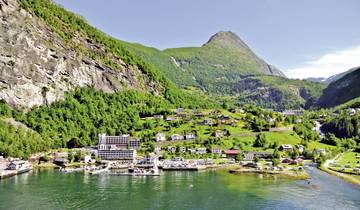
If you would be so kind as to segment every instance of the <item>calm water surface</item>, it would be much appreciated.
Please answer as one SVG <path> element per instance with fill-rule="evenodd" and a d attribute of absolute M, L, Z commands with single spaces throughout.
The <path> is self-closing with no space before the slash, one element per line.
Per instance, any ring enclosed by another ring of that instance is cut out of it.
<path fill-rule="evenodd" d="M 312 177 L 310 185 L 307 181 L 298 181 L 278 179 L 274 177 L 263 177 L 259 175 L 231 175 L 225 172 L 218 171 L 194 172 L 167 172 L 159 177 L 124 177 L 104 175 L 96 176 L 85 176 L 81 173 L 65 174 L 50 170 L 37 171 L 0 181 L 0 209 L 124 209 L 128 210 L 179 209 L 211 210 L 242 209 L 360 209 L 360 187 L 349 184 L 312 167 L 309 171 Z"/>

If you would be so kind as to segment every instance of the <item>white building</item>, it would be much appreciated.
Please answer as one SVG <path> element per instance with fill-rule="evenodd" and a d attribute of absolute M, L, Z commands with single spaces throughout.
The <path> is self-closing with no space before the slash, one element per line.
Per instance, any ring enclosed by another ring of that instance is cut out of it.
<path fill-rule="evenodd" d="M 191 140 L 196 138 L 197 137 L 193 134 L 189 133 L 190 134 L 186 134 L 185 137 L 186 140 Z"/>
<path fill-rule="evenodd" d="M 298 150 L 302 155 L 305 151 L 305 147 L 304 146 L 299 144 L 300 145 L 297 145 Z"/>
<path fill-rule="evenodd" d="M 177 117 L 168 117 L 167 116 L 166 121 L 176 121 L 177 119 Z"/>
<path fill-rule="evenodd" d="M 211 154 L 216 154 L 221 155 L 222 151 L 220 147 L 214 147 L 215 148 L 212 148 L 211 152 L 213 153 Z"/>
<path fill-rule="evenodd" d="M 91 163 L 95 162 L 91 157 L 90 155 L 86 155 L 84 158 L 84 163 Z"/>
<path fill-rule="evenodd" d="M 180 153 L 185 153 L 186 151 L 186 147 L 183 147 L 183 146 L 179 148 Z"/>
<path fill-rule="evenodd" d="M 168 146 L 168 151 L 171 153 L 176 153 L 176 147 L 172 146 Z"/>
<path fill-rule="evenodd" d="M 133 161 L 136 157 L 136 151 L 140 146 L 140 142 L 138 139 L 128 136 L 130 135 L 114 136 L 108 136 L 105 134 L 99 134 L 98 145 L 98 155 L 101 159 L 106 160 L 131 160 Z"/>
<path fill-rule="evenodd" d="M 164 133 L 157 133 L 156 136 L 156 142 L 159 142 L 166 141 L 166 137 Z"/>
<path fill-rule="evenodd" d="M 183 140 L 184 138 L 184 136 L 182 135 L 177 134 L 173 134 L 171 137 L 171 138 L 173 141 L 178 140 Z"/>
<path fill-rule="evenodd" d="M 294 148 L 289 144 L 284 144 L 280 146 L 280 150 L 285 151 L 290 151 Z"/>
<path fill-rule="evenodd" d="M 191 154 L 195 154 L 196 153 L 196 149 L 188 149 L 188 150 Z"/>
<path fill-rule="evenodd" d="M 206 154 L 207 152 L 206 153 L 206 148 L 198 148 L 197 150 L 197 154 Z"/>
<path fill-rule="evenodd" d="M 349 110 L 348 108 L 349 115 L 353 116 L 354 115 L 356 114 L 356 110 L 352 108 L 350 108 Z"/>

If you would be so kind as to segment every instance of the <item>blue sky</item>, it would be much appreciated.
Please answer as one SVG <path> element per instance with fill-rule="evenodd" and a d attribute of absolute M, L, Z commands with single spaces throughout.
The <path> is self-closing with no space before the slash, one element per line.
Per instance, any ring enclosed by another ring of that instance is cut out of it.
<path fill-rule="evenodd" d="M 139 0 L 108 0 L 104 1 L 94 0 L 54 0 L 66 8 L 83 16 L 93 25 L 116 38 L 127 41 L 140 43 L 161 49 L 177 47 L 194 46 L 200 46 L 208 40 L 210 36 L 221 30 L 231 30 L 240 36 L 257 54 L 268 62 L 278 67 L 290 77 L 294 78 L 317 77 L 327 77 L 355 66 L 360 66 L 360 0 L 234 0 Z"/>

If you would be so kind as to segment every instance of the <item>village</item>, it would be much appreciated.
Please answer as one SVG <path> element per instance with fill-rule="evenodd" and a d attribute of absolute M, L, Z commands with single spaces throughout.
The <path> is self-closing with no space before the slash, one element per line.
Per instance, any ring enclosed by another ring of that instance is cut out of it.
<path fill-rule="evenodd" d="M 156 176 L 167 170 L 201 170 L 219 168 L 226 168 L 232 173 L 252 173 L 285 174 L 295 177 L 307 178 L 303 169 L 304 165 L 313 163 L 314 157 L 313 153 L 320 155 L 325 155 L 329 147 L 317 142 L 312 142 L 306 146 L 301 144 L 301 138 L 294 133 L 291 123 L 286 123 L 286 118 L 292 117 L 294 122 L 301 122 L 301 111 L 295 110 L 290 110 L 280 113 L 269 111 L 261 115 L 266 124 L 254 129 L 249 126 L 256 117 L 243 109 L 225 110 L 185 110 L 180 108 L 167 115 L 157 115 L 142 119 L 145 123 L 149 124 L 149 129 L 144 131 L 132 132 L 132 134 L 110 135 L 103 133 L 98 135 L 97 145 L 86 147 L 80 147 L 74 139 L 68 142 L 69 148 L 55 151 L 48 153 L 35 154 L 26 161 L 15 159 L 0 159 L 0 178 L 5 178 L 29 171 L 34 167 L 58 167 L 62 172 L 67 173 L 81 171 L 91 175 L 105 173 L 113 175 Z"/>

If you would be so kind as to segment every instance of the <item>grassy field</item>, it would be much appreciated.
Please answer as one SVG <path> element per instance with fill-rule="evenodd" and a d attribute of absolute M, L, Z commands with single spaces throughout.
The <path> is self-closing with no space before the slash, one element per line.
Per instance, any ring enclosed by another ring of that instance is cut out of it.
<path fill-rule="evenodd" d="M 338 158 L 335 162 L 337 164 L 341 165 L 343 168 L 346 164 L 346 166 L 351 167 L 351 169 L 356 167 L 359 166 L 360 166 L 360 153 L 350 152 L 346 152 Z"/>
<path fill-rule="evenodd" d="M 184 146 L 188 148 L 211 147 L 219 147 L 224 150 L 235 148 L 241 149 L 243 151 L 268 151 L 272 152 L 274 150 L 272 146 L 276 142 L 279 146 L 283 144 L 289 144 L 294 147 L 302 142 L 302 138 L 292 131 L 272 131 L 274 132 L 264 131 L 267 142 L 264 147 L 253 147 L 255 139 L 259 133 L 248 129 L 248 123 L 246 120 L 246 114 L 237 112 L 236 114 L 225 110 L 218 110 L 216 114 L 214 114 L 214 110 L 198 110 L 206 116 L 198 118 L 192 115 L 193 110 L 183 110 L 189 115 L 183 119 L 179 118 L 173 122 L 167 122 L 164 120 L 157 120 L 150 117 L 143 119 L 143 122 L 151 124 L 148 130 L 137 131 L 136 136 L 140 137 L 144 134 L 151 132 L 155 134 L 160 132 L 165 134 L 168 141 L 162 142 L 161 145 L 164 148 L 171 145 L 174 146 Z M 197 138 L 196 140 L 183 141 L 171 141 L 171 135 L 176 134 L 183 135 L 189 133 L 196 134 Z M 308 150 L 319 149 L 325 149 L 329 151 L 333 149 L 333 146 L 326 145 L 316 141 L 310 141 L 308 144 Z M 223 131 L 227 131 L 230 135 L 218 138 L 214 138 L 214 132 L 218 130 Z M 221 115 L 225 115 L 231 118 L 226 123 L 220 123 L 217 117 Z M 218 124 L 217 126 L 202 125 L 198 124 L 206 119 Z M 173 114 L 167 116 L 175 117 L 175 115 Z"/>
<path fill-rule="evenodd" d="M 348 164 L 352 166 L 350 167 L 357 167 L 355 166 L 360 165 L 360 153 L 351 152 L 347 152 L 345 153 L 341 156 L 339 160 L 339 164 Z"/>
<path fill-rule="evenodd" d="M 350 152 L 350 151 L 344 153 L 340 156 L 334 161 L 334 164 L 330 164 L 330 166 L 328 170 L 333 174 L 334 174 L 346 180 L 356 184 L 360 185 L 360 173 L 358 172 L 354 172 L 353 168 L 359 168 L 360 166 L 360 153 Z"/>

